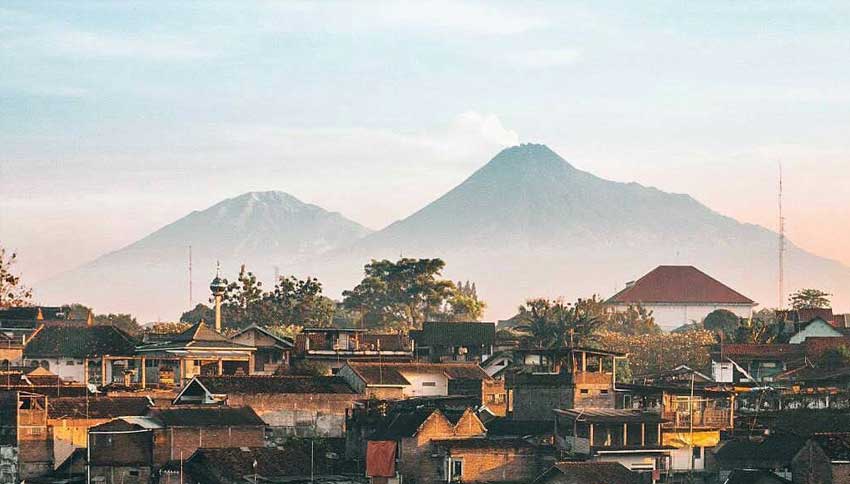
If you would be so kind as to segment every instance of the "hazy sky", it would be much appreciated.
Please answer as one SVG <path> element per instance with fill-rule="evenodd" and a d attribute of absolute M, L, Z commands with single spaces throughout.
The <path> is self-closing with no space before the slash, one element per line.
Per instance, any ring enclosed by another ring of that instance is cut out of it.
<path fill-rule="evenodd" d="M 453 187 L 503 147 L 520 142 L 544 142 L 580 168 L 610 179 L 632 181 L 692 195 L 717 211 L 775 229 L 777 162 L 785 164 L 788 235 L 803 248 L 850 263 L 850 1 L 574 2 L 399 2 L 31 2 L 3 1 L 0 12 L 0 244 L 17 249 L 31 283 L 126 244 L 192 211 L 249 190 L 281 189 L 377 229 L 408 214 Z"/>

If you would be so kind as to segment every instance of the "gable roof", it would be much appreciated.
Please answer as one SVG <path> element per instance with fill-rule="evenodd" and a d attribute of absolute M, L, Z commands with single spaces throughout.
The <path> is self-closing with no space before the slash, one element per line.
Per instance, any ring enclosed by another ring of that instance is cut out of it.
<path fill-rule="evenodd" d="M 441 374 L 450 379 L 488 380 L 493 379 L 475 363 L 458 362 L 446 363 L 396 363 L 362 362 L 348 361 L 348 366 L 368 385 L 408 386 L 410 382 L 404 377 L 404 373 L 422 373 Z"/>
<path fill-rule="evenodd" d="M 730 474 L 724 484 L 790 484 L 793 482 L 783 478 L 768 470 L 748 469 L 735 469 Z"/>
<path fill-rule="evenodd" d="M 270 480 L 280 483 L 279 479 L 310 476 L 311 455 L 291 446 L 285 448 L 271 447 L 250 448 L 246 447 L 224 448 L 202 448 L 197 450 L 184 464 L 185 471 L 200 482 L 243 482 L 248 475 L 253 478 L 254 472 L 263 481 Z"/>
<path fill-rule="evenodd" d="M 586 484 L 635 484 L 640 482 L 640 476 L 617 462 L 559 462 L 536 479 L 533 483 Z"/>
<path fill-rule="evenodd" d="M 805 354 L 804 346 L 796 344 L 723 344 L 719 345 L 711 350 L 712 356 L 718 356 L 722 355 L 725 358 L 730 358 L 734 360 L 769 359 L 773 359 L 787 361 L 795 359 L 803 358 Z"/>
<path fill-rule="evenodd" d="M 368 440 L 397 440 L 402 438 L 415 436 L 427 420 L 432 417 L 446 420 L 451 426 L 455 426 L 467 411 L 455 409 L 417 408 L 395 412 Z"/>
<path fill-rule="evenodd" d="M 211 348 L 218 349 L 251 350 L 255 349 L 254 347 L 241 344 L 231 341 L 226 337 L 207 326 L 203 321 L 200 321 L 176 336 L 172 336 L 163 341 L 152 342 L 137 349 L 144 352 L 153 351 L 183 349 L 189 348 L 194 349 L 207 349 Z"/>
<path fill-rule="evenodd" d="M 91 357 L 99 357 L 104 355 L 125 356 L 134 356 L 137 340 L 117 327 L 106 325 L 85 326 L 56 324 L 58 325 L 46 325 L 36 332 L 24 348 L 24 357 L 29 358 L 52 357 L 82 358 Z"/>
<path fill-rule="evenodd" d="M 275 334 L 263 327 L 256 324 L 252 324 L 247 327 L 243 328 L 232 335 L 228 338 L 231 340 L 249 331 L 257 331 L 273 339 L 281 345 L 286 348 L 294 348 L 294 343 L 287 339 L 281 337 Z"/>
<path fill-rule="evenodd" d="M 850 462 L 850 433 L 824 433 L 813 435 L 811 438 L 824 452 L 832 462 L 838 461 L 845 462 Z"/>
<path fill-rule="evenodd" d="M 769 434 L 763 441 L 753 441 L 746 438 L 726 441 L 715 452 L 716 459 L 726 467 L 752 467 L 770 469 L 776 467 L 790 466 L 792 459 L 805 443 L 805 438 L 789 433 Z"/>
<path fill-rule="evenodd" d="M 152 406 L 152 402 L 146 397 L 60 397 L 48 399 L 48 418 L 55 419 L 67 418 L 71 419 L 86 418 L 92 419 L 111 418 L 129 416 L 144 416 Z"/>
<path fill-rule="evenodd" d="M 754 301 L 727 286 L 692 266 L 659 266 L 607 300 L 606 304 L 629 304 L 652 303 L 730 304 L 755 305 Z"/>
<path fill-rule="evenodd" d="M 228 426 L 264 426 L 263 420 L 249 407 L 230 407 L 209 406 L 205 407 L 194 407 L 190 408 L 174 407 L 152 410 L 148 415 L 160 421 L 167 427 L 205 427 Z"/>
<path fill-rule="evenodd" d="M 470 346 L 493 345 L 495 341 L 495 324 L 491 322 L 424 322 L 422 330 L 410 331 L 409 335 L 415 341 L 417 346 Z"/>
<path fill-rule="evenodd" d="M 248 376 L 198 376 L 194 378 L 213 394 L 267 394 L 271 393 L 280 394 L 351 394 L 356 393 L 342 377 L 330 376 L 273 376 L 252 375 Z"/>

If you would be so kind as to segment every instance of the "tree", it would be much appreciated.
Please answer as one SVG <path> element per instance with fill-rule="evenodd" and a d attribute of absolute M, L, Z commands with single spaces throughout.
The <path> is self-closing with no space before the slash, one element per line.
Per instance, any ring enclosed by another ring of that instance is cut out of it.
<path fill-rule="evenodd" d="M 771 344 L 777 340 L 779 333 L 777 325 L 769 321 L 755 317 L 742 320 L 734 334 L 734 340 L 736 343 L 749 344 Z"/>
<path fill-rule="evenodd" d="M 821 357 L 820 364 L 827 369 L 832 369 L 845 368 L 850 366 L 850 349 L 845 344 L 837 347 L 826 350 Z"/>
<path fill-rule="evenodd" d="M 423 322 L 438 312 L 454 294 L 455 286 L 451 281 L 443 280 L 438 277 L 446 264 L 440 259 L 420 259 L 402 258 L 395 262 L 387 260 L 373 260 L 364 267 L 365 278 L 355 288 L 343 292 L 343 303 L 346 308 L 359 311 L 362 325 L 387 328 L 398 327 L 409 329 L 420 328 Z"/>
<path fill-rule="evenodd" d="M 32 293 L 31 289 L 22 283 L 21 276 L 13 272 L 14 265 L 17 263 L 17 254 L 13 252 L 7 256 L 5 248 L 0 247 L 0 308 L 7 308 L 27 306 L 31 304 Z"/>
<path fill-rule="evenodd" d="M 264 302 L 271 305 L 269 309 L 274 315 L 279 323 L 297 324 L 305 326 L 317 326 L 322 327 L 331 325 L 336 307 L 336 303 L 330 299 L 322 295 L 322 285 L 316 278 L 309 278 L 302 280 L 293 276 L 279 278 L 273 291 L 264 296 Z"/>
<path fill-rule="evenodd" d="M 540 348 L 559 348 L 588 345 L 603 322 L 595 308 L 594 300 L 578 299 L 575 304 L 566 304 L 560 300 L 551 300 L 540 298 L 527 301 L 525 305 L 520 306 L 518 319 L 522 322 L 515 329 L 524 335 L 524 342 L 530 346 Z"/>
<path fill-rule="evenodd" d="M 789 297 L 789 302 L 793 310 L 808 309 L 825 309 L 831 307 L 830 297 L 833 295 L 820 290 L 808 288 L 810 289 L 801 289 L 793 293 Z"/>
<path fill-rule="evenodd" d="M 242 264 L 237 281 L 231 282 L 224 280 L 227 287 L 222 298 L 223 325 L 235 328 L 240 328 L 255 324 L 260 324 L 263 320 L 263 297 L 262 284 L 252 272 L 246 270 L 246 266 Z"/>
<path fill-rule="evenodd" d="M 214 322 L 215 317 L 215 313 L 214 309 L 199 302 L 193 309 L 185 312 L 180 316 L 179 321 L 184 323 L 195 324 L 202 320 L 208 323 Z"/>
<path fill-rule="evenodd" d="M 136 335 L 140 333 L 141 329 L 136 319 L 129 314 L 120 313 L 118 314 L 106 314 L 96 315 L 93 321 L 95 325 L 109 325 L 114 326 L 132 335 Z"/>
<path fill-rule="evenodd" d="M 146 330 L 148 333 L 161 335 L 162 334 L 179 334 L 189 329 L 194 323 L 182 322 L 158 322 L 153 324 Z"/>
<path fill-rule="evenodd" d="M 717 334 L 721 333 L 728 337 L 734 337 L 736 331 L 740 323 L 740 318 L 735 314 L 730 311 L 723 309 L 717 309 L 707 315 L 703 322 L 704 329 L 711 331 Z"/>
<path fill-rule="evenodd" d="M 599 332 L 596 336 L 597 345 L 602 349 L 629 354 L 628 363 L 631 371 L 636 377 L 668 370 L 684 363 L 692 368 L 704 368 L 710 364 L 709 346 L 715 342 L 715 334 L 706 330 L 695 330 L 690 332 L 680 333 L 667 333 L 636 335 L 627 335 L 606 331 Z"/>

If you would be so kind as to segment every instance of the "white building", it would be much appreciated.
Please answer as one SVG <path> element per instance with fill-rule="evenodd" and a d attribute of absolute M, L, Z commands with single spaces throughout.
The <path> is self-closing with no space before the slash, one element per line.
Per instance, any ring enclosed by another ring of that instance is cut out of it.
<path fill-rule="evenodd" d="M 692 266 L 659 266 L 636 281 L 628 283 L 625 288 L 607 300 L 605 305 L 616 310 L 624 310 L 631 306 L 639 305 L 653 312 L 656 323 L 663 329 L 668 331 L 683 325 L 702 322 L 708 314 L 719 309 L 727 310 L 742 318 L 750 318 L 757 303 Z"/>

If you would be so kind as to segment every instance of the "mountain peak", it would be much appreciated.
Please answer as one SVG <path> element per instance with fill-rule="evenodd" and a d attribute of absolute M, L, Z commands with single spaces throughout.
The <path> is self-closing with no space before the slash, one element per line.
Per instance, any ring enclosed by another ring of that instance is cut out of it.
<path fill-rule="evenodd" d="M 526 143 L 506 148 L 496 155 L 485 167 L 501 170 L 509 170 L 515 172 L 545 172 L 569 170 L 575 170 L 570 164 L 547 146 L 543 144 Z"/>

